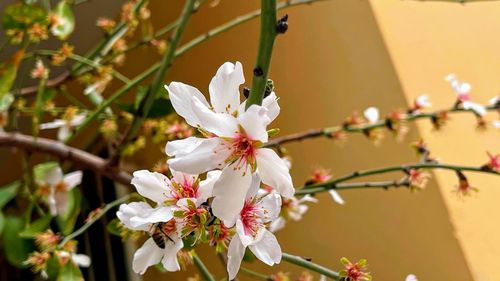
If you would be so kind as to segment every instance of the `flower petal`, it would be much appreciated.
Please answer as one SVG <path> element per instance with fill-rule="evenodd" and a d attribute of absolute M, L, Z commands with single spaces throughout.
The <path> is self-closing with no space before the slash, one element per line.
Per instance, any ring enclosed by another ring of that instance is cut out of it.
<path fill-rule="evenodd" d="M 147 225 L 143 225 L 138 227 L 132 226 L 130 220 L 134 217 L 147 212 L 152 208 L 148 203 L 144 202 L 132 202 L 128 204 L 121 204 L 116 214 L 119 220 L 128 228 L 132 230 L 137 230 L 148 231 L 150 227 Z"/>
<path fill-rule="evenodd" d="M 278 193 L 272 192 L 261 199 L 259 203 L 258 202 L 258 207 L 262 208 L 264 211 L 266 217 L 265 218 L 265 222 L 269 222 L 275 220 L 279 215 L 281 210 L 282 200 L 281 202 L 281 197 Z"/>
<path fill-rule="evenodd" d="M 180 270 L 180 266 L 177 259 L 177 255 L 178 251 L 182 249 L 184 245 L 182 239 L 178 238 L 180 237 L 175 236 L 170 238 L 174 241 L 173 242 L 169 240 L 165 244 L 165 248 L 163 252 L 163 257 L 162 262 L 161 260 L 163 266 L 166 270 L 171 272 L 178 271 Z"/>
<path fill-rule="evenodd" d="M 80 267 L 88 268 L 90 266 L 91 262 L 91 260 L 89 256 L 82 254 L 73 254 L 72 257 L 73 262 Z"/>
<path fill-rule="evenodd" d="M 48 129 L 52 129 L 59 128 L 65 125 L 66 125 L 66 121 L 61 119 L 56 119 L 51 122 L 47 122 L 47 123 L 40 124 L 40 128 L 41 130 Z"/>
<path fill-rule="evenodd" d="M 85 120 L 86 116 L 86 114 L 77 114 L 77 115 L 73 117 L 73 118 L 70 122 L 70 126 L 74 126 L 72 127 L 78 126 Z"/>
<path fill-rule="evenodd" d="M 56 166 L 51 169 L 47 171 L 46 172 L 44 178 L 45 176 L 45 182 L 50 185 L 56 185 L 60 183 L 63 179 L 63 174 L 61 168 L 58 166 Z"/>
<path fill-rule="evenodd" d="M 161 205 L 166 199 L 166 194 L 169 194 L 170 180 L 166 176 L 160 173 L 156 172 L 151 172 L 147 170 L 141 170 L 133 172 L 133 178 L 131 184 L 135 186 L 139 194 Z"/>
<path fill-rule="evenodd" d="M 162 258 L 163 254 L 163 250 L 157 246 L 153 239 L 149 238 L 143 245 L 143 246 L 136 251 L 133 258 L 133 264 L 132 264 L 134 272 L 140 274 L 144 274 L 148 267 L 158 264 Z"/>
<path fill-rule="evenodd" d="M 83 174 L 82 171 L 76 171 L 66 174 L 63 179 L 63 180 L 68 191 L 69 190 L 70 190 L 81 183 Z"/>
<path fill-rule="evenodd" d="M 240 268 L 241 262 L 243 258 L 245 252 L 245 248 L 241 242 L 240 239 L 237 234 L 231 239 L 228 249 L 228 257 L 227 268 L 229 280 L 234 280 Z"/>
<path fill-rule="evenodd" d="M 269 230 L 274 233 L 284 228 L 286 224 L 286 220 L 282 217 L 278 217 L 277 219 L 271 222 L 269 226 Z"/>
<path fill-rule="evenodd" d="M 249 248 L 256 257 L 260 260 L 266 264 L 270 266 L 280 263 L 282 255 L 282 252 L 279 244 L 275 236 L 271 232 L 267 230 L 263 230 L 263 233 L 261 238 L 258 242 L 254 244 L 249 246 Z"/>
<path fill-rule="evenodd" d="M 207 173 L 207 178 L 199 183 L 198 196 L 196 203 L 197 206 L 201 205 L 204 202 L 209 198 L 212 197 L 214 184 L 216 183 L 220 176 L 222 172 L 218 170 L 214 170 Z"/>
<path fill-rule="evenodd" d="M 71 128 L 69 126 L 65 125 L 64 125 L 59 128 L 57 135 L 58 140 L 62 141 L 66 141 L 66 139 L 70 136 L 71 132 Z"/>
<path fill-rule="evenodd" d="M 173 218 L 173 212 L 171 208 L 167 207 L 159 207 L 152 209 L 146 210 L 146 212 L 140 213 L 130 218 L 130 225 L 135 228 L 141 228 L 145 226 L 149 226 L 152 224 L 160 222 L 167 222 Z"/>
<path fill-rule="evenodd" d="M 379 119 L 379 111 L 377 108 L 373 107 L 369 107 L 364 111 L 364 115 L 366 119 L 367 119 L 369 123 L 376 123 Z"/>
<path fill-rule="evenodd" d="M 182 156 L 188 154 L 193 151 L 196 147 L 202 143 L 205 138 L 189 137 L 184 139 L 172 141 L 167 142 L 165 149 L 166 154 L 169 156 Z"/>
<path fill-rule="evenodd" d="M 334 201 L 335 202 L 340 205 L 344 205 L 345 203 L 345 202 L 338 192 L 332 189 L 331 189 L 328 191 Z"/>
<path fill-rule="evenodd" d="M 245 165 L 246 170 L 237 169 L 237 163 L 234 163 L 224 168 L 218 181 L 214 184 L 213 195 L 215 197 L 212 202 L 212 210 L 214 215 L 223 221 L 226 226 L 229 227 L 233 226 L 244 205 L 246 195 L 251 185 L 252 176 L 249 165 Z"/>
<path fill-rule="evenodd" d="M 487 114 L 487 112 L 486 108 L 482 105 L 477 103 L 468 101 L 464 101 L 462 104 L 464 109 L 473 111 L 480 116 L 483 116 Z"/>
<path fill-rule="evenodd" d="M 170 100 L 175 110 L 179 115 L 183 117 L 188 124 L 196 128 L 200 123 L 200 121 L 197 116 L 192 109 L 192 99 L 194 98 L 200 101 L 201 104 L 208 108 L 209 105 L 202 93 L 197 89 L 189 85 L 183 83 L 177 82 L 172 82 L 169 86 L 165 85 L 165 89 L 168 91 Z"/>
<path fill-rule="evenodd" d="M 215 112 L 222 113 L 227 113 L 231 114 L 238 109 L 240 102 L 240 97 L 239 86 L 245 82 L 242 66 L 240 62 L 235 63 L 227 62 L 218 68 L 216 75 L 212 79 L 209 86 L 210 100 Z"/>
<path fill-rule="evenodd" d="M 268 110 L 267 113 L 268 117 L 270 121 L 271 122 L 276 119 L 280 112 L 280 108 L 277 101 L 278 101 L 278 97 L 276 95 L 274 91 L 270 93 L 270 95 L 263 99 L 262 106 Z"/>
<path fill-rule="evenodd" d="M 193 98 L 192 100 L 193 104 L 193 111 L 199 120 L 199 124 L 203 129 L 220 137 L 233 137 L 238 131 L 238 126 L 237 119 L 233 115 L 225 113 L 216 113 L 211 110 L 205 106 L 197 99 Z"/>
<path fill-rule="evenodd" d="M 173 169 L 179 171 L 192 174 L 199 174 L 211 170 L 224 167 L 224 162 L 230 155 L 231 151 L 223 146 L 223 140 L 215 137 L 206 139 L 194 149 L 190 153 L 176 157 L 167 161 L 168 165 Z"/>
<path fill-rule="evenodd" d="M 282 159 L 271 149 L 266 148 L 258 149 L 256 157 L 257 163 L 257 169 L 263 183 L 270 186 L 280 193 L 283 197 L 292 197 L 295 191 L 293 187 L 292 180 L 288 169 L 286 165 Z"/>
<path fill-rule="evenodd" d="M 258 140 L 264 143 L 268 141 L 268 136 L 266 126 L 271 122 L 267 115 L 267 109 L 261 106 L 256 105 L 252 105 L 243 113 L 239 115 L 237 119 L 239 123 L 243 128 L 248 136 L 253 140 Z"/>

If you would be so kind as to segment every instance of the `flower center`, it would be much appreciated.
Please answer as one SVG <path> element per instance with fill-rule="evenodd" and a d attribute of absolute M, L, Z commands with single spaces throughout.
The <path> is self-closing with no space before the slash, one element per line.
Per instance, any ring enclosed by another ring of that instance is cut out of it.
<path fill-rule="evenodd" d="M 260 228 L 263 226 L 263 219 L 262 221 L 263 215 L 262 210 L 256 206 L 254 200 L 247 200 L 244 205 L 243 209 L 240 213 L 240 218 L 243 224 L 245 234 L 248 235 L 255 236 Z"/>
<path fill-rule="evenodd" d="M 186 198 L 197 198 L 199 194 L 198 189 L 199 191 L 199 178 L 194 181 L 189 181 L 188 179 L 184 178 L 184 180 L 180 183 L 172 180 L 172 188 L 170 192 L 171 198 L 175 201 L 171 203 L 175 204 L 179 199 Z"/>
<path fill-rule="evenodd" d="M 256 154 L 258 149 L 261 145 L 260 141 L 253 140 L 246 134 L 242 128 L 240 128 L 240 132 L 233 138 L 227 140 L 228 147 L 232 152 L 230 156 L 226 159 L 226 163 L 232 163 L 236 161 L 237 163 L 236 165 L 237 169 L 241 169 L 242 167 L 246 167 L 246 165 L 250 165 L 252 167 L 252 171 L 255 171 L 256 167 Z"/>

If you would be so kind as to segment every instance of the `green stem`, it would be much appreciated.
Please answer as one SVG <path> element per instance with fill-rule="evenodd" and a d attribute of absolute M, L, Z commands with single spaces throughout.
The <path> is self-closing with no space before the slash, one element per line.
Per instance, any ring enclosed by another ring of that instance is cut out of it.
<path fill-rule="evenodd" d="M 154 101 L 163 83 L 163 79 L 175 56 L 175 51 L 185 29 L 196 4 L 197 0 L 187 0 L 184 6 L 179 23 L 174 33 L 168 49 L 161 62 L 155 77 L 146 95 L 140 104 L 134 119 L 130 128 L 123 140 L 121 147 L 118 148 L 123 150 L 123 147 L 133 139 L 134 139 L 138 131 L 149 112 Z"/>
<path fill-rule="evenodd" d="M 82 234 L 92 225 L 97 221 L 109 211 L 115 207 L 130 200 L 132 197 L 136 195 L 136 193 L 132 193 L 117 199 L 107 204 L 94 216 L 90 219 L 81 227 L 77 230 L 67 236 L 59 243 L 58 247 L 60 248 L 64 246 L 69 241 L 74 239 L 78 236 Z"/>
<path fill-rule="evenodd" d="M 256 63 L 253 72 L 253 79 L 249 97 L 246 103 L 246 108 L 249 108 L 252 104 L 261 105 L 264 96 L 272 54 L 275 39 L 277 34 L 276 29 L 276 0 L 261 0 L 261 16 L 259 45 Z"/>
<path fill-rule="evenodd" d="M 387 189 L 391 187 L 399 187 L 403 186 L 407 187 L 411 184 L 408 180 L 404 179 L 402 180 L 383 181 L 373 182 L 366 182 L 344 183 L 336 184 L 335 186 L 329 189 L 341 190 L 358 189 L 363 189 L 376 188 Z M 320 187 L 308 188 L 304 188 L 298 189 L 295 193 L 296 196 L 304 195 L 309 194 L 314 194 L 322 192 L 329 190 L 324 187 Z"/>
<path fill-rule="evenodd" d="M 208 269 L 202 261 L 194 251 L 192 253 L 194 263 L 199 270 L 202 276 L 203 280 L 208 281 L 215 281 L 215 279 Z"/>
<path fill-rule="evenodd" d="M 311 262 L 301 257 L 292 255 L 291 254 L 283 253 L 282 255 L 282 259 L 287 262 L 296 265 L 313 271 L 325 276 L 333 279 L 334 280 L 338 280 L 339 276 L 340 275 L 336 272 L 320 265 Z"/>
<path fill-rule="evenodd" d="M 295 193 L 301 195 L 321 192 L 333 189 L 345 189 L 361 187 L 355 184 L 351 186 L 348 185 L 343 188 L 339 183 L 358 178 L 372 175 L 381 174 L 397 171 L 404 171 L 410 169 L 442 169 L 456 171 L 467 171 L 497 175 L 500 175 L 500 173 L 490 170 L 486 170 L 480 167 L 470 166 L 464 166 L 447 164 L 433 163 L 415 163 L 417 164 L 412 164 L 393 166 L 377 169 L 362 171 L 357 171 L 347 175 L 327 182 L 304 186 Z M 370 187 L 385 187 L 383 186 L 367 186 Z"/>
<path fill-rule="evenodd" d="M 270 276 L 265 275 L 261 273 L 253 271 L 249 269 L 242 267 L 241 266 L 240 271 L 241 273 L 245 274 L 250 277 L 252 277 L 257 280 L 268 281 L 272 280 L 270 277 Z"/>

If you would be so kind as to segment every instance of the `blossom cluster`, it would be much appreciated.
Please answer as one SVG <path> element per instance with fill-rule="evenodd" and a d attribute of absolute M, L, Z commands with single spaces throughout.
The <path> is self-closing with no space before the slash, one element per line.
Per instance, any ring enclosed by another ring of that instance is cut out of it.
<path fill-rule="evenodd" d="M 274 91 L 269 92 L 261 105 L 246 106 L 246 101 L 240 102 L 239 86 L 245 82 L 241 62 L 231 63 L 227 62 L 220 67 L 209 84 L 210 104 L 203 94 L 194 87 L 175 81 L 165 87 L 175 110 L 187 123 L 199 131 L 199 135 L 166 143 L 165 151 L 170 158 L 168 164 L 171 176 L 145 170 L 135 171 L 132 183 L 140 194 L 152 202 L 135 202 L 121 205 L 117 215 L 122 224 L 130 230 L 143 232 L 149 237 L 133 257 L 133 271 L 143 274 L 149 266 L 161 263 L 167 271 L 178 271 L 180 267 L 177 257 L 179 250 L 192 248 L 199 243 L 211 243 L 221 252 L 227 248 L 227 269 L 230 279 L 235 278 L 247 248 L 259 259 L 270 266 L 281 261 L 281 249 L 276 238 L 269 229 L 274 221 L 279 217 L 283 200 L 293 200 L 294 188 L 287 164 L 274 150 L 263 147 L 269 138 L 267 127 L 278 115 L 280 110 Z"/>

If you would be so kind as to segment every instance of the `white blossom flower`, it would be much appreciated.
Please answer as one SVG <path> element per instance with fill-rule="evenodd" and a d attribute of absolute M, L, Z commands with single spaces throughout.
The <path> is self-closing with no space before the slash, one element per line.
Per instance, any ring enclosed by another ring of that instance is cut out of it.
<path fill-rule="evenodd" d="M 270 223 L 269 228 L 270 232 L 275 232 L 281 229 L 285 226 L 287 219 L 294 220 L 292 221 L 297 221 L 301 220 L 303 215 L 307 212 L 309 206 L 304 203 L 317 203 L 318 201 L 317 199 L 309 195 L 306 195 L 299 199 L 295 197 L 287 198 L 283 200 L 282 204 L 282 208 L 281 212 L 283 215 L 279 217 Z"/>
<path fill-rule="evenodd" d="M 487 112 L 485 107 L 483 105 L 471 101 L 470 93 L 472 86 L 468 83 L 462 82 L 457 79 L 455 74 L 450 74 L 445 77 L 445 80 L 449 82 L 452 88 L 455 92 L 457 96 L 457 100 L 461 103 L 463 108 L 466 110 L 471 110 L 480 116 L 484 116 Z"/>
<path fill-rule="evenodd" d="M 42 194 L 45 198 L 51 214 L 53 216 L 65 214 L 67 208 L 68 196 L 69 191 L 81 183 L 83 173 L 81 171 L 77 171 L 64 175 L 60 167 L 56 166 L 46 172 L 43 179 L 37 181 L 37 183 L 40 188 Z"/>
<path fill-rule="evenodd" d="M 40 124 L 40 128 L 41 130 L 48 129 L 52 129 L 59 128 L 57 137 L 59 141 L 64 141 L 68 138 L 72 131 L 72 128 L 77 126 L 81 124 L 85 119 L 86 118 L 86 114 L 76 114 L 71 120 L 57 119 L 56 119 L 51 122 Z"/>
<path fill-rule="evenodd" d="M 186 174 L 171 170 L 173 176 L 172 180 L 162 174 L 145 170 L 134 171 L 132 182 L 140 195 L 156 203 L 156 207 L 151 207 L 147 202 L 134 202 L 120 206 L 117 216 L 126 227 L 132 230 L 148 232 L 152 237 L 155 232 L 161 231 L 161 235 L 165 235 L 163 248 L 158 245 L 151 236 L 134 255 L 133 264 L 133 270 L 137 273 L 143 274 L 148 267 L 161 262 L 165 269 L 169 271 L 178 271 L 180 268 L 177 258 L 178 251 L 183 248 L 183 242 L 181 238 L 182 225 L 174 219 L 174 209 L 186 206 L 186 200 L 190 200 L 198 206 L 207 200 L 212 194 L 213 185 L 220 175 L 221 171 L 210 171 L 205 180 L 200 180 L 197 175 Z"/>
<path fill-rule="evenodd" d="M 197 174 L 216 169 L 221 169 L 222 173 L 213 190 L 214 199 L 212 203 L 212 210 L 215 216 L 223 220 L 226 226 L 232 226 L 244 204 L 246 195 L 250 186 L 252 175 L 257 172 L 264 183 L 274 187 L 284 197 L 293 197 L 294 190 L 292 180 L 288 169 L 284 161 L 272 150 L 261 146 L 268 141 L 267 125 L 278 116 L 280 108 L 277 103 L 276 95 L 272 93 L 264 99 L 262 106 L 254 105 L 245 110 L 245 103 L 240 104 L 239 86 L 245 82 L 241 63 L 234 64 L 227 62 L 220 67 L 210 83 L 209 89 L 211 105 L 196 88 L 179 82 L 173 82 L 165 87 L 169 93 L 171 101 L 176 112 L 184 118 L 188 124 L 199 129 L 207 138 L 200 138 L 192 137 L 167 143 L 166 151 L 169 156 L 176 157 L 168 160 L 168 164 L 176 170 L 188 173 Z"/>
<path fill-rule="evenodd" d="M 494 106 L 498 104 L 499 104 L 500 100 L 500 95 L 498 95 L 494 97 L 489 100 L 489 104 L 492 106 Z"/>
<path fill-rule="evenodd" d="M 278 217 L 281 207 L 281 198 L 277 193 L 272 192 L 262 197 L 258 195 L 258 191 L 260 180 L 257 175 L 253 175 L 252 185 L 246 198 L 245 203 L 236 221 L 236 234 L 231 240 L 228 249 L 228 258 L 227 269 L 229 276 L 229 280 L 234 280 L 239 269 L 247 246 L 253 254 L 260 260 L 270 266 L 280 263 L 282 255 L 281 249 L 275 236 L 266 228 L 266 224 L 271 222 Z"/>
<path fill-rule="evenodd" d="M 413 274 L 409 274 L 405 279 L 405 281 L 418 281 L 417 277 Z"/>
<path fill-rule="evenodd" d="M 419 113 L 421 110 L 422 109 L 426 108 L 430 108 L 432 105 L 429 100 L 429 96 L 425 94 L 421 95 L 420 95 L 415 98 L 414 103 L 409 112 L 415 114 L 415 113 Z"/>
<path fill-rule="evenodd" d="M 371 124 L 378 122 L 380 114 L 379 115 L 379 110 L 375 107 L 368 107 L 364 112 L 364 116 L 368 121 Z"/>

